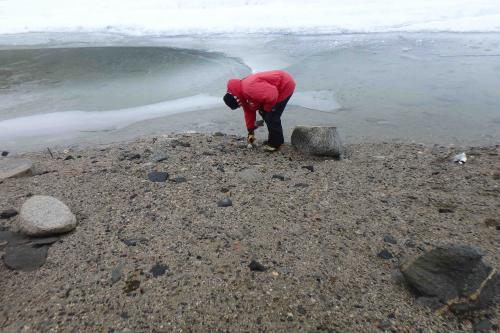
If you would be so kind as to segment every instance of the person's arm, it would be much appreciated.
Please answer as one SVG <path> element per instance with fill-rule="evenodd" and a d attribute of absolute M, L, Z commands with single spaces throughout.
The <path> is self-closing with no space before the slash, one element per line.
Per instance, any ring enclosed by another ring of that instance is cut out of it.
<path fill-rule="evenodd" d="M 255 105 L 253 106 L 257 109 L 261 109 L 266 112 L 271 112 L 273 107 L 277 102 L 279 94 L 277 87 L 265 81 L 261 80 L 255 80 L 244 87 L 249 100 L 251 100 Z"/>
<path fill-rule="evenodd" d="M 248 107 L 243 107 L 245 120 L 246 126 L 249 132 L 252 131 L 252 133 L 255 129 L 256 114 L 256 110 L 254 110 Z"/>

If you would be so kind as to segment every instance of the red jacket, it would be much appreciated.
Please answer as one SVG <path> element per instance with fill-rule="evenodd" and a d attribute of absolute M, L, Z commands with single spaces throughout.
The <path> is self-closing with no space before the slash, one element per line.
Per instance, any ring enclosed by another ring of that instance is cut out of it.
<path fill-rule="evenodd" d="M 273 106 L 289 97 L 294 91 L 295 87 L 295 83 L 291 75 L 284 71 L 280 70 L 262 72 L 250 75 L 242 79 L 233 79 L 228 81 L 227 86 L 227 91 L 238 98 L 244 111 L 246 125 L 247 129 L 251 130 L 255 128 L 256 112 L 260 109 L 266 112 L 271 112 Z"/>

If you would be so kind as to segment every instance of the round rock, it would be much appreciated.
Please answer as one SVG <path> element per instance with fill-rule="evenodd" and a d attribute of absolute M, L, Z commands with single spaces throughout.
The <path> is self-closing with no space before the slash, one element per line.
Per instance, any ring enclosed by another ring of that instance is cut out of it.
<path fill-rule="evenodd" d="M 0 180 L 16 177 L 26 176 L 31 174 L 31 170 L 33 165 L 31 161 L 26 159 L 12 158 L 0 158 Z"/>
<path fill-rule="evenodd" d="M 43 236 L 68 232 L 72 230 L 76 227 L 76 217 L 64 203 L 53 197 L 36 195 L 27 200 L 21 207 L 20 218 L 20 231 L 31 236 Z"/>

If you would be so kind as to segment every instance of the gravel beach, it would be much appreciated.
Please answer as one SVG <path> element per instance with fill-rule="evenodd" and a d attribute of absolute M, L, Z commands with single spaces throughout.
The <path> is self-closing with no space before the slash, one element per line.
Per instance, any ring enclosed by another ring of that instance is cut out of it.
<path fill-rule="evenodd" d="M 337 160 L 301 155 L 288 145 L 276 154 L 267 154 L 260 149 L 246 149 L 245 138 L 218 133 L 212 134 L 174 134 L 103 146 L 59 151 L 22 154 L 34 163 L 34 175 L 0 181 L 0 212 L 13 208 L 19 211 L 23 203 L 34 194 L 54 196 L 66 204 L 77 217 L 77 228 L 49 247 L 46 265 L 32 272 L 14 271 L 0 265 L 0 332 L 378 332 L 472 332 L 477 323 L 485 319 L 498 331 L 500 327 L 500 306 L 464 315 L 438 315 L 419 303 L 398 275 L 398 268 L 403 259 L 416 256 L 439 245 L 458 243 L 479 247 L 485 254 L 484 261 L 493 267 L 500 268 L 500 146 L 468 147 L 390 143 L 347 145 L 346 159 Z M 0 219 L 0 229 L 16 231 L 19 216 Z M 463 166 L 452 162 L 453 155 L 466 152 L 468 160 Z"/>

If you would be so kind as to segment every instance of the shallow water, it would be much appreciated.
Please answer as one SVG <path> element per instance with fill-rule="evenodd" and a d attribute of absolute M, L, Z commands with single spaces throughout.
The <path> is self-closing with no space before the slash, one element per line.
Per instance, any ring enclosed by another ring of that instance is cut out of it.
<path fill-rule="evenodd" d="M 227 113 L 220 101 L 227 78 L 244 76 L 253 71 L 282 68 L 292 73 L 297 82 L 297 91 L 291 102 L 289 117 L 284 123 L 290 127 L 298 123 L 336 123 L 349 141 L 394 140 L 449 144 L 500 144 L 500 34 L 433 34 L 317 35 L 313 36 L 277 35 L 150 37 L 137 38 L 115 35 L 40 34 L 0 36 L 0 148 L 17 149 L 35 149 L 48 145 L 67 145 L 83 142 L 98 142 L 128 139 L 138 136 L 162 133 L 158 124 L 166 124 L 165 130 L 183 131 L 196 130 L 200 131 L 217 130 L 240 133 L 245 132 L 241 114 Z M 174 114 L 185 113 L 181 123 Z M 212 126 L 199 126 L 208 123 Z"/>

